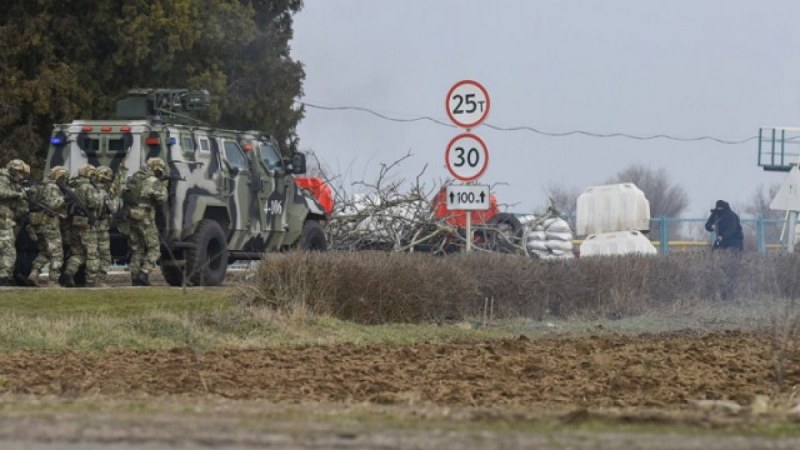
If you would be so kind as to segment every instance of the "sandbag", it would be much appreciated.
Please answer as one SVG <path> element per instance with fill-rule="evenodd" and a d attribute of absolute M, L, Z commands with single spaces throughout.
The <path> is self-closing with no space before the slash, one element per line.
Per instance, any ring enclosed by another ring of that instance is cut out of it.
<path fill-rule="evenodd" d="M 531 251 L 535 251 L 548 252 L 549 250 L 546 241 L 542 240 L 531 240 L 527 242 L 527 248 Z"/>
<path fill-rule="evenodd" d="M 527 238 L 529 240 L 538 240 L 542 241 L 546 240 L 546 235 L 545 231 L 541 230 L 535 230 L 528 233 Z"/>
<path fill-rule="evenodd" d="M 551 258 L 554 256 L 548 251 L 534 251 L 530 253 L 532 253 L 536 256 L 541 259 L 546 259 Z"/>
<path fill-rule="evenodd" d="M 550 241 L 551 240 L 572 241 L 573 237 L 572 233 L 568 232 L 554 232 L 546 231 L 546 240 Z"/>
<path fill-rule="evenodd" d="M 553 232 L 571 232 L 570 226 L 567 221 L 561 218 L 550 219 L 546 220 L 544 224 L 546 231 Z"/>
<path fill-rule="evenodd" d="M 550 240 L 545 242 L 548 249 L 552 251 L 558 250 L 563 252 L 567 251 L 571 251 L 573 249 L 573 245 L 571 241 Z"/>

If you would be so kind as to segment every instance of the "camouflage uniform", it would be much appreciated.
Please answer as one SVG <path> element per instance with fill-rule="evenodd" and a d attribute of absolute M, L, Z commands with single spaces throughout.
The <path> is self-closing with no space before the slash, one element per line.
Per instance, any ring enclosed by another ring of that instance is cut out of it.
<path fill-rule="evenodd" d="M 117 213 L 119 202 L 111 196 L 110 190 L 113 179 L 113 170 L 106 166 L 101 166 L 96 169 L 94 180 L 94 184 L 98 192 L 102 206 L 99 214 L 95 219 L 93 229 L 96 235 L 98 260 L 98 270 L 95 282 L 98 286 L 107 286 L 108 270 L 112 262 L 111 258 L 110 239 L 111 218 Z"/>
<path fill-rule="evenodd" d="M 133 285 L 150 285 L 149 278 L 149 272 L 155 268 L 160 257 L 160 239 L 155 220 L 156 209 L 162 207 L 167 198 L 166 188 L 160 179 L 165 174 L 165 163 L 160 158 L 149 158 L 144 166 L 129 178 L 125 192 L 123 196 L 126 219 L 130 228 L 129 239 L 129 246 L 131 251 L 130 272 Z"/>
<path fill-rule="evenodd" d="M 0 286 L 10 286 L 16 259 L 15 235 L 16 219 L 27 212 L 27 203 L 24 199 L 25 195 L 21 190 L 21 182 L 29 171 L 27 164 L 20 160 L 12 160 L 7 164 L 6 169 L 0 169 Z"/>
<path fill-rule="evenodd" d="M 32 236 L 37 243 L 39 252 L 33 263 L 31 272 L 25 284 L 32 286 L 47 284 L 39 282 L 39 275 L 43 267 L 49 263 L 49 281 L 53 283 L 58 282 L 64 258 L 61 232 L 60 227 L 61 217 L 66 217 L 64 196 L 57 183 L 65 181 L 68 176 L 68 170 L 62 166 L 56 166 L 50 169 L 49 177 L 44 179 L 40 185 L 33 189 L 29 222 L 33 232 Z M 36 203 L 42 205 L 37 207 Z"/>
<path fill-rule="evenodd" d="M 97 245 L 96 233 L 92 232 L 93 217 L 97 217 L 102 206 L 101 199 L 91 181 L 92 172 L 96 169 L 90 165 L 84 165 L 79 169 L 78 176 L 70 179 L 70 186 L 79 200 L 88 211 L 88 217 L 74 216 L 72 222 L 67 226 L 68 230 L 66 241 L 70 255 L 65 265 L 62 280 L 65 286 L 74 286 L 74 276 L 81 266 L 85 264 L 86 286 L 94 286 L 98 268 Z"/>

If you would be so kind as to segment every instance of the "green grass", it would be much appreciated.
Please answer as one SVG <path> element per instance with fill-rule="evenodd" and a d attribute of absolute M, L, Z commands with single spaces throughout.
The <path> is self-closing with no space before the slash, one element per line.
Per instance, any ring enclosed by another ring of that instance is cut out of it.
<path fill-rule="evenodd" d="M 326 316 L 314 315 L 301 310 L 279 314 L 264 306 L 248 306 L 242 300 L 244 293 L 238 287 L 220 289 L 182 289 L 168 288 L 135 289 L 127 288 L 89 290 L 75 289 L 27 289 L 5 290 L 0 295 L 0 352 L 23 350 L 45 351 L 74 350 L 100 351 L 121 348 L 138 350 L 188 347 L 204 350 L 219 348 L 256 348 L 303 345 L 332 345 L 346 343 L 362 345 L 403 344 L 497 339 L 523 335 L 536 338 L 580 336 L 606 333 L 639 334 L 691 329 L 705 331 L 735 328 L 744 329 L 771 326 L 771 317 L 780 317 L 786 306 L 786 302 L 762 300 L 741 303 L 693 305 L 691 309 L 677 308 L 613 320 L 599 320 L 550 318 L 540 321 L 528 319 L 496 320 L 486 324 L 478 320 L 449 323 L 363 325 Z"/>
<path fill-rule="evenodd" d="M 14 289 L 0 292 L 0 311 L 6 314 L 12 314 L 42 317 L 62 317 L 86 314 L 99 314 L 120 317 L 127 317 L 141 315 L 155 310 L 167 312 L 209 312 L 227 307 L 229 298 L 234 294 L 230 289 L 189 289 L 184 292 L 176 288 L 157 288 L 139 289 L 123 287 L 110 289 Z"/>
<path fill-rule="evenodd" d="M 158 349 L 189 347 L 204 350 L 219 348 L 256 348 L 294 345 L 354 343 L 359 344 L 403 344 L 419 342 L 498 338 L 509 336 L 507 331 L 496 329 L 475 330 L 462 324 L 439 326 L 432 324 L 413 325 L 397 324 L 374 326 L 361 325 L 329 317 L 298 313 L 290 315 L 277 314 L 266 307 L 247 307 L 236 301 L 243 294 L 238 288 L 185 290 L 170 288 L 135 289 L 121 288 L 93 290 L 67 289 L 22 289 L 3 291 L 0 297 L 0 310 L 3 314 L 0 324 L 0 352 L 20 350 L 51 351 L 65 350 Z"/>

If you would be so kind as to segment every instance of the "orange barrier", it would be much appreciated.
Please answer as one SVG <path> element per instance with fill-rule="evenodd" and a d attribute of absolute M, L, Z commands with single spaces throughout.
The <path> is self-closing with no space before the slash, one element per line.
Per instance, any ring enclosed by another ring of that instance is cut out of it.
<path fill-rule="evenodd" d="M 321 178 L 315 177 L 296 177 L 295 181 L 300 188 L 310 191 L 320 204 L 325 212 L 329 217 L 332 213 L 334 208 L 334 197 L 333 192 L 329 185 Z"/>

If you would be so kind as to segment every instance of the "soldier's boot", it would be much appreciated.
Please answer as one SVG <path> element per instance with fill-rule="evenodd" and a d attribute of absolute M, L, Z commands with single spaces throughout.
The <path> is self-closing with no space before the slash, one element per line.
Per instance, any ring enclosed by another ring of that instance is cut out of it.
<path fill-rule="evenodd" d="M 149 280 L 149 273 L 143 270 L 140 274 L 140 280 L 142 284 L 140 285 L 145 286 L 152 286 L 151 282 Z"/>
<path fill-rule="evenodd" d="M 11 285 L 22 286 L 28 286 L 26 278 L 21 275 L 23 274 L 17 273 L 16 272 L 11 280 Z"/>
<path fill-rule="evenodd" d="M 146 286 L 145 281 L 142 276 L 144 272 L 139 272 L 134 275 L 132 275 L 132 285 L 135 286 Z"/>
<path fill-rule="evenodd" d="M 75 287 L 74 275 L 73 272 L 69 271 L 70 270 L 65 270 L 62 274 L 59 280 L 60 284 L 65 287 Z"/>
<path fill-rule="evenodd" d="M 27 279 L 25 280 L 25 284 L 26 286 L 35 287 L 39 286 L 39 272 L 35 270 L 32 270 L 29 275 Z"/>

